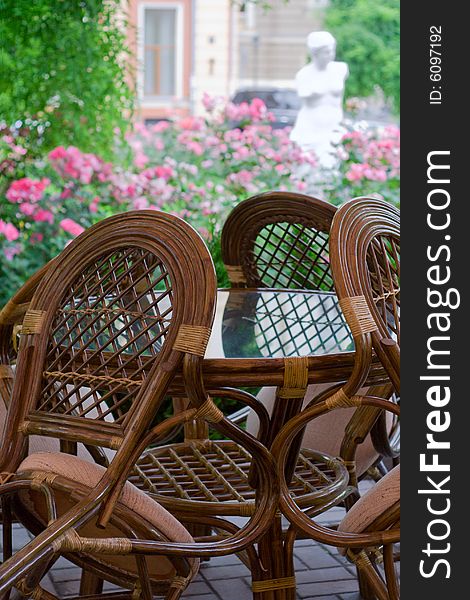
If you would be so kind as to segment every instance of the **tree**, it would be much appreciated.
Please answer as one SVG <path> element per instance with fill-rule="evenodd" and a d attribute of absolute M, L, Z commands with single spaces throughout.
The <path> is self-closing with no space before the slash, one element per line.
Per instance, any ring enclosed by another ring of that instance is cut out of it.
<path fill-rule="evenodd" d="M 400 71 L 400 47 L 399 0 L 383 0 L 379 3 L 372 0 L 332 0 L 326 14 L 325 27 L 336 37 L 338 59 L 349 63 L 350 75 L 347 81 L 346 92 L 348 96 L 367 96 L 374 92 L 374 85 L 379 85 L 386 97 L 390 98 L 396 111 L 399 111 L 400 87 L 399 81 Z"/>
<path fill-rule="evenodd" d="M 107 157 L 111 156 L 116 128 L 126 129 L 132 107 L 133 97 L 123 16 L 120 0 L 0 0 L 0 65 L 0 116 L 8 125 L 28 118 L 39 119 L 49 125 L 43 144 L 47 149 L 58 145 L 73 144 L 85 151 L 92 151 Z"/>

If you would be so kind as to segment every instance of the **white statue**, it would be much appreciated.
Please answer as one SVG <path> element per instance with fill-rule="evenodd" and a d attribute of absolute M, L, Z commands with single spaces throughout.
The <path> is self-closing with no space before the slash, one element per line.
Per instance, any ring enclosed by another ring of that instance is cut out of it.
<path fill-rule="evenodd" d="M 296 79 L 296 86 L 302 105 L 291 133 L 290 138 L 306 150 L 313 150 L 317 156 L 321 166 L 329 168 L 333 167 L 336 161 L 333 152 L 332 143 L 338 143 L 344 131 L 341 125 L 343 115 L 342 105 L 345 81 L 349 73 L 347 63 L 335 61 L 336 43 L 335 39 L 329 32 L 319 31 L 308 34 L 307 44 L 311 53 L 312 61 L 297 72 Z"/>

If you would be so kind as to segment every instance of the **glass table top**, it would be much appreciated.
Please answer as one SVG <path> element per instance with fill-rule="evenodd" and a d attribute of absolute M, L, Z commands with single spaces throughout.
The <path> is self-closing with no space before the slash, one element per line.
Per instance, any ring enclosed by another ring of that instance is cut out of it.
<path fill-rule="evenodd" d="M 354 351 L 353 338 L 341 312 L 336 295 L 330 292 L 260 289 L 223 289 L 218 290 L 216 315 L 213 330 L 206 353 L 205 358 L 282 358 L 296 356 L 335 354 Z"/>

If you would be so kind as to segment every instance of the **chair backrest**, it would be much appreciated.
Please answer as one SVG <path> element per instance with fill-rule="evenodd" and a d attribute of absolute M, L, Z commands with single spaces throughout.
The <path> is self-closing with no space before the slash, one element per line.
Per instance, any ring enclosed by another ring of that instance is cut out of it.
<path fill-rule="evenodd" d="M 337 293 L 343 307 L 345 299 L 360 297 L 364 297 L 377 329 L 371 332 L 373 347 L 389 375 L 395 389 L 399 394 L 400 320 L 400 213 L 394 206 L 381 200 L 370 198 L 356 198 L 342 205 L 338 210 L 333 221 L 330 238 L 330 248 L 331 264 Z"/>
<path fill-rule="evenodd" d="M 175 217 L 152 211 L 133 211 L 107 219 L 90 228 L 70 244 L 56 260 L 38 285 L 23 321 L 15 381 L 2 455 L 11 457 L 8 469 L 16 468 L 23 442 L 15 432 L 25 435 L 39 434 L 118 450 L 129 431 L 135 439 L 147 430 L 185 353 L 196 355 L 202 359 L 212 324 L 216 295 L 216 279 L 211 257 L 203 241 L 190 225 Z"/>
<path fill-rule="evenodd" d="M 275 191 L 254 196 L 238 204 L 228 217 L 223 229 L 221 241 L 223 259 L 232 287 L 255 287 L 333 290 L 334 286 L 329 263 L 329 231 L 336 208 L 327 202 L 308 196 L 296 193 Z"/>

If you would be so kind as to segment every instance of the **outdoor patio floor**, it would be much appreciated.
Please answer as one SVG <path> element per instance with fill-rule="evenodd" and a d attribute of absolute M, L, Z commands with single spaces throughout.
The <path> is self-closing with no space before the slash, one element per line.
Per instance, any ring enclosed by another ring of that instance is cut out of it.
<path fill-rule="evenodd" d="M 295 562 L 298 598 L 304 600 L 320 598 L 324 600 L 359 600 L 358 585 L 354 567 L 333 548 L 321 545 L 309 540 L 300 540 L 296 543 Z M 248 600 L 252 598 L 250 587 L 251 581 L 248 569 L 234 555 L 216 558 L 202 565 L 199 573 L 182 596 L 191 600 Z M 41 584 L 47 589 L 63 600 L 78 593 L 80 569 L 65 559 L 61 557 Z M 14 527 L 14 541 L 16 549 L 22 547 L 31 537 L 29 533 L 17 523 Z M 335 508 L 322 515 L 320 519 L 323 523 L 337 523 L 343 513 L 343 509 Z M 117 589 L 109 584 L 105 584 L 105 590 Z M 12 599 L 21 597 L 13 592 Z"/>

